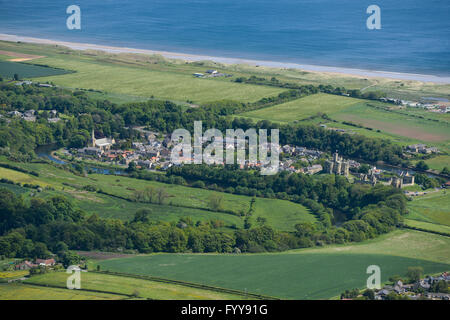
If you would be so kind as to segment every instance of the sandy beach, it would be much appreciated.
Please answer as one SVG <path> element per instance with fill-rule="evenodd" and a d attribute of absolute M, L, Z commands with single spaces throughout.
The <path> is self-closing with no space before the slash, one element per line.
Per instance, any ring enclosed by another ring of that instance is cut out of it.
<path fill-rule="evenodd" d="M 154 54 L 158 54 L 170 59 L 179 59 L 187 61 L 196 61 L 209 60 L 225 64 L 243 64 L 276 68 L 291 68 L 311 72 L 327 73 L 368 78 L 384 78 L 402 80 L 407 80 L 445 84 L 450 84 L 450 77 L 442 77 L 431 75 L 407 73 L 400 73 L 384 71 L 358 69 L 313 65 L 290 63 L 233 58 L 217 57 L 162 51 L 122 47 L 117 47 L 84 43 L 70 42 L 6 34 L 0 34 L 0 40 L 15 42 L 21 42 L 41 44 L 64 46 L 74 50 L 94 50 L 103 51 L 111 53 L 123 53 Z"/>

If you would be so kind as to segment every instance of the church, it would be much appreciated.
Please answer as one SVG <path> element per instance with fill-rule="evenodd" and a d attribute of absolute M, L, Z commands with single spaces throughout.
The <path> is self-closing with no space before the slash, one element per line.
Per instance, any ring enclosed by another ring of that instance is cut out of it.
<path fill-rule="evenodd" d="M 94 147 L 101 149 L 103 152 L 109 150 L 114 143 L 115 145 L 115 139 L 113 138 L 108 138 L 96 139 L 95 137 L 94 130 L 92 130 L 92 141 L 91 146 Z"/>

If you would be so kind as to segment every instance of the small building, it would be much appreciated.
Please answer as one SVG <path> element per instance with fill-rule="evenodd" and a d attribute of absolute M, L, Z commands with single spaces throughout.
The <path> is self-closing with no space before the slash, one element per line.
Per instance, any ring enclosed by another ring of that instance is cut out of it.
<path fill-rule="evenodd" d="M 17 270 L 29 270 L 29 269 L 37 267 L 38 265 L 32 263 L 32 262 L 26 260 L 21 263 L 16 265 L 15 265 L 14 269 Z"/>
<path fill-rule="evenodd" d="M 103 154 L 103 150 L 99 148 L 95 147 L 86 147 L 88 148 L 79 149 L 79 152 L 83 153 L 87 155 L 96 156 L 101 156 Z"/>
<path fill-rule="evenodd" d="M 139 160 L 138 162 L 137 160 L 137 165 L 143 168 L 151 169 L 150 168 L 152 167 L 153 163 L 151 161 L 147 160 Z"/>
<path fill-rule="evenodd" d="M 52 258 L 48 259 L 36 259 L 36 264 L 40 266 L 52 266 L 56 264 L 56 261 Z"/>
<path fill-rule="evenodd" d="M 9 116 L 14 117 L 22 117 L 23 115 L 22 113 L 16 110 L 12 111 L 11 111 L 7 113 Z"/>
<path fill-rule="evenodd" d="M 309 174 L 314 174 L 322 171 L 323 169 L 322 165 L 318 164 L 317 164 L 307 167 L 306 173 Z"/>

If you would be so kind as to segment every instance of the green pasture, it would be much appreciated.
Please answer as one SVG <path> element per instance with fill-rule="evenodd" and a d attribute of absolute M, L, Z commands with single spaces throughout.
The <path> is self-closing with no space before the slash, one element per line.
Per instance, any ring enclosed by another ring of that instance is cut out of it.
<path fill-rule="evenodd" d="M 39 172 L 39 177 L 9 169 L 0 168 L 0 172 L 7 172 L 6 178 L 15 182 L 30 183 L 53 187 L 56 191 L 46 191 L 38 196 L 62 194 L 73 200 L 76 204 L 90 213 L 97 212 L 100 216 L 118 218 L 126 220 L 133 218 L 136 209 L 147 208 L 152 210 L 152 216 L 153 220 L 176 221 L 182 217 L 191 216 L 194 221 L 216 219 L 223 220 L 227 226 L 234 224 L 239 228 L 243 223 L 243 218 L 237 216 L 242 212 L 247 213 L 250 207 L 251 197 L 217 192 L 209 190 L 136 179 L 120 176 L 90 174 L 85 177 L 76 175 L 48 164 L 38 163 L 14 163 L 14 165 L 25 169 Z M 279 230 L 292 231 L 297 223 L 315 221 L 315 217 L 303 206 L 289 201 L 276 199 L 255 198 L 254 211 L 251 219 L 254 223 L 257 217 L 263 217 L 267 219 L 267 224 Z M 136 191 L 142 191 L 150 187 L 155 190 L 164 189 L 168 196 L 162 205 L 156 204 L 131 202 L 116 197 L 134 200 Z M 209 198 L 216 193 L 222 197 L 222 207 L 216 212 L 211 208 Z M 93 186 L 115 197 L 87 191 L 81 189 L 85 186 Z M 229 211 L 235 214 L 225 213 Z"/>
<path fill-rule="evenodd" d="M 338 295 L 346 289 L 364 287 L 368 276 L 365 271 L 369 265 L 380 265 L 383 282 L 393 275 L 405 275 L 409 266 L 422 266 L 427 274 L 450 270 L 450 254 L 448 250 L 450 238 L 413 231 L 397 231 L 378 239 L 355 245 L 346 245 L 315 249 L 306 249 L 270 254 L 157 254 L 107 260 L 98 262 L 103 270 L 156 276 L 223 287 L 291 299 L 327 299 Z"/>
<path fill-rule="evenodd" d="M 162 300 L 231 300 L 243 299 L 242 297 L 235 295 L 178 285 L 133 278 L 89 272 L 80 272 L 81 282 L 81 289 L 97 290 L 117 293 L 127 295 L 135 295 L 135 298 L 146 298 Z M 65 287 L 68 275 L 66 272 L 54 272 L 41 275 L 33 276 L 24 283 L 32 283 L 44 285 L 49 285 L 61 287 Z"/>
<path fill-rule="evenodd" d="M 0 300 L 114 300 L 123 299 L 127 297 L 117 295 L 75 290 L 64 289 L 45 287 L 35 286 L 17 283 L 8 284 L 4 283 L 0 285 Z"/>
<path fill-rule="evenodd" d="M 423 196 L 415 197 L 412 201 L 408 202 L 408 207 L 409 213 L 407 217 L 409 219 L 432 223 L 438 224 L 450 227 L 450 192 L 447 190 L 443 190 L 438 192 L 428 194 Z"/>
<path fill-rule="evenodd" d="M 320 93 L 298 99 L 285 103 L 244 113 L 239 115 L 240 116 L 252 118 L 256 120 L 267 120 L 279 122 L 291 122 L 294 120 L 301 120 L 320 113 L 325 113 L 329 115 L 345 109 L 364 100 L 342 96 Z"/>

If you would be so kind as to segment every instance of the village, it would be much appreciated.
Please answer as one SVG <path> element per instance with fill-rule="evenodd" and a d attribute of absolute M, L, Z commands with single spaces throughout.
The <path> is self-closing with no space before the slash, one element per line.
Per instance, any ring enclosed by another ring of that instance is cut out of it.
<path fill-rule="evenodd" d="M 360 299 L 364 297 L 367 297 L 372 300 L 441 300 L 450 301 L 450 292 L 448 292 L 448 286 L 450 282 L 450 275 L 448 272 L 444 272 L 437 276 L 428 276 L 416 280 L 403 282 L 401 279 L 397 279 L 391 282 L 391 284 L 384 285 L 382 288 L 373 290 L 369 295 L 367 291 L 361 294 L 358 289 L 348 290 L 345 293 L 341 294 L 341 300 L 349 300 Z"/>
<path fill-rule="evenodd" d="M 140 127 L 133 128 L 141 133 L 141 140 L 132 142 L 131 147 L 124 150 L 115 148 L 116 142 L 115 138 L 105 138 L 97 139 L 93 130 L 89 146 L 77 149 L 65 149 L 63 154 L 66 158 L 71 157 L 77 160 L 93 160 L 97 162 L 126 167 L 133 163 L 137 169 L 164 171 L 176 164 L 172 163 L 171 156 L 173 145 L 170 135 L 166 135 Z M 407 171 L 396 174 L 371 166 L 365 171 L 360 172 L 361 163 L 350 159 L 345 159 L 336 152 L 328 159 L 327 154 L 321 151 L 287 144 L 278 148 L 281 156 L 278 170 L 312 175 L 320 173 L 340 175 L 345 176 L 355 183 L 374 185 L 378 183 L 386 185 L 391 185 L 397 188 L 404 188 L 415 184 L 414 176 Z M 252 163 L 246 160 L 244 165 L 239 166 L 242 169 L 252 168 L 257 169 L 263 167 L 260 162 Z M 237 138 L 233 145 L 224 141 L 224 146 L 227 150 L 235 148 L 241 142 Z M 266 148 L 271 149 L 270 142 Z"/>
<path fill-rule="evenodd" d="M 165 134 L 143 127 L 133 127 L 132 129 L 139 132 L 141 138 L 133 140 L 127 148 L 123 148 L 124 141 L 117 141 L 111 137 L 97 138 L 93 130 L 87 147 L 79 148 L 66 148 L 58 154 L 61 158 L 80 161 L 87 160 L 97 162 L 101 164 L 112 165 L 126 168 L 132 163 L 138 169 L 164 171 L 174 165 L 171 160 L 171 156 L 173 145 L 170 135 Z M 312 175 L 321 173 L 341 175 L 347 177 L 353 183 L 376 185 L 377 183 L 401 188 L 415 186 L 415 177 L 407 171 L 393 173 L 371 165 L 367 170 L 361 170 L 361 163 L 351 159 L 345 159 L 336 152 L 331 157 L 325 152 L 300 146 L 287 145 L 279 146 L 280 160 L 278 171 L 285 171 Z M 50 123 L 55 123 L 64 119 L 64 115 L 54 110 L 45 111 L 38 114 L 35 110 L 28 110 L 24 112 L 13 110 L 4 115 L 8 123 L 15 117 L 34 122 L 39 117 L 43 117 Z M 404 147 L 404 155 L 410 158 L 440 154 L 440 149 L 423 144 L 412 144 Z M 252 163 L 246 160 L 244 165 L 240 165 L 241 169 L 252 168 L 258 169 L 263 167 L 260 162 Z M 225 150 L 236 148 L 240 141 L 236 139 L 234 145 L 224 141 Z M 267 143 L 267 148 L 271 149 L 271 144 Z M 245 145 L 247 141 L 242 141 Z"/>

